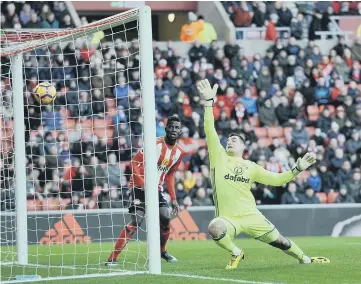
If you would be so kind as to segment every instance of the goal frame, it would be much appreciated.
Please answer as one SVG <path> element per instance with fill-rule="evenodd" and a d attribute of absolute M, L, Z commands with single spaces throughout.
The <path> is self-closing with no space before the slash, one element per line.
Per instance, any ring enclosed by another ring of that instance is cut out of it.
<path fill-rule="evenodd" d="M 109 21 L 122 14 L 131 16 L 125 19 L 121 19 L 119 25 L 138 19 L 138 25 L 140 46 L 139 50 L 140 54 L 140 81 L 142 93 L 142 103 L 144 120 L 143 124 L 144 134 L 144 141 L 145 185 L 147 240 L 148 264 L 148 272 L 151 274 L 161 274 L 160 241 L 159 209 L 157 171 L 155 105 L 152 36 L 151 10 L 149 6 L 144 6 L 139 8 L 133 9 L 91 24 L 91 29 L 81 27 L 70 30 L 64 30 L 67 32 L 51 32 L 52 35 L 50 39 L 42 36 L 44 32 L 36 33 L 35 40 L 24 44 L 14 52 L 10 49 L 1 51 L 2 55 L 6 55 L 10 56 L 11 63 L 13 98 L 13 106 L 15 110 L 24 110 L 23 91 L 23 69 L 22 58 L 23 52 L 37 48 L 45 45 L 89 35 L 95 31 L 104 30 L 117 26 L 117 24 Z M 26 196 L 25 138 L 24 113 L 21 111 L 14 112 L 14 148 L 16 152 L 15 157 L 15 180 L 16 184 L 15 188 L 16 208 L 16 238 L 17 264 L 22 265 L 28 265 L 27 211 Z M 81 277 L 93 277 L 98 274 L 88 274 Z M 130 18 L 135 11 L 138 10 L 136 18 Z M 31 32 L 24 37 L 33 38 Z M 97 23 L 102 25 L 101 29 L 97 27 Z M 60 276 L 55 279 L 61 279 L 65 277 Z"/>

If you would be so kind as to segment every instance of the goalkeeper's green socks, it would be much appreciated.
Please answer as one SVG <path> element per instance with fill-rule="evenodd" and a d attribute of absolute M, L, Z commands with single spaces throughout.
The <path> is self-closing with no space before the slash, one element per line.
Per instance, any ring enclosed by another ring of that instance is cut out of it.
<path fill-rule="evenodd" d="M 235 245 L 232 241 L 231 238 L 228 233 L 224 233 L 219 237 L 221 238 L 214 239 L 215 243 L 222 248 L 230 252 L 231 254 L 236 255 L 240 255 L 242 251 L 237 247 Z"/>
<path fill-rule="evenodd" d="M 304 254 L 302 250 L 291 240 L 289 240 L 291 244 L 291 247 L 288 249 L 283 251 L 287 254 L 295 258 L 300 261 L 303 261 L 303 258 Z"/>

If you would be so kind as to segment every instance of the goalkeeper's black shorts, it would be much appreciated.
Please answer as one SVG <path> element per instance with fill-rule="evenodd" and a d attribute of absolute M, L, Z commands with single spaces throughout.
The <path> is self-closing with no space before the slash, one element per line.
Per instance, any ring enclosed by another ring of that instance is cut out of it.
<path fill-rule="evenodd" d="M 143 188 L 132 188 L 129 197 L 129 208 L 128 206 L 129 213 L 134 213 L 137 211 L 141 211 L 145 212 L 145 192 Z M 164 196 L 164 195 L 161 191 L 157 191 L 159 192 L 159 207 L 168 207 L 168 203 Z"/>

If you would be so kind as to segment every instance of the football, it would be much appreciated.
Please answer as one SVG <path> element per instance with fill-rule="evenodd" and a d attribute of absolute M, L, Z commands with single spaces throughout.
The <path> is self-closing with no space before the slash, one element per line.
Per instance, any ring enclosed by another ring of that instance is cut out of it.
<path fill-rule="evenodd" d="M 33 95 L 36 100 L 39 104 L 49 104 L 53 102 L 55 100 L 56 96 L 56 90 L 54 86 L 48 82 L 42 82 L 35 87 Z"/>

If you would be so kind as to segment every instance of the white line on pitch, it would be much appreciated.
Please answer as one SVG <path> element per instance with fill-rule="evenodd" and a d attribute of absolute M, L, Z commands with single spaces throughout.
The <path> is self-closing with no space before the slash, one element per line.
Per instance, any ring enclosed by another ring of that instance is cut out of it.
<path fill-rule="evenodd" d="M 218 281 L 225 281 L 238 283 L 255 284 L 281 284 L 283 283 L 269 282 L 263 282 L 247 280 L 233 279 L 227 278 L 223 278 L 211 277 L 195 275 L 180 274 L 164 273 L 163 273 L 159 275 L 170 276 L 178 277 L 189 278 L 200 279 Z"/>

